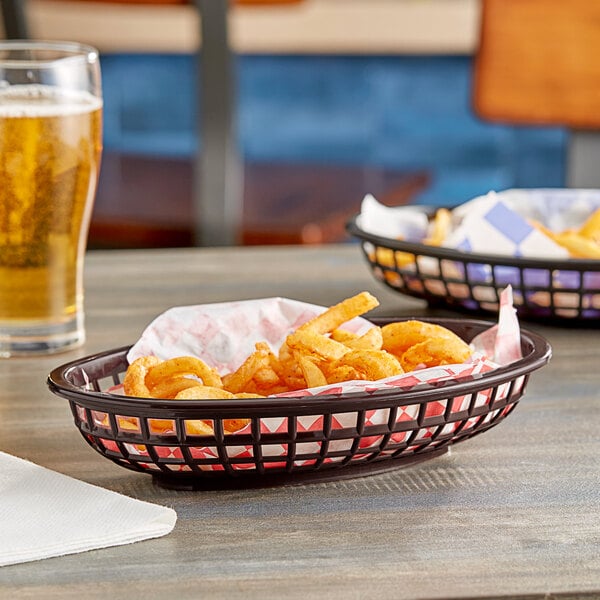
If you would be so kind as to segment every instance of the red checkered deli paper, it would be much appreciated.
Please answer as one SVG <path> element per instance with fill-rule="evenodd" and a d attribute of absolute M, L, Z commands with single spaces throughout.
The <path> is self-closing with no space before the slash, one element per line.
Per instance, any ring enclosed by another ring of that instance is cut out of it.
<path fill-rule="evenodd" d="M 282 298 L 269 298 L 256 300 L 170 308 L 149 325 L 128 353 L 129 363 L 141 356 L 154 355 L 164 360 L 179 356 L 190 355 L 199 357 L 222 374 L 234 371 L 254 349 L 254 343 L 265 340 L 275 352 L 290 333 L 308 320 L 324 311 L 324 307 Z M 443 381 L 458 381 L 485 373 L 521 358 L 520 328 L 512 302 L 512 291 L 509 286 L 502 293 L 498 322 L 472 340 L 473 356 L 467 363 L 423 369 L 376 381 L 351 381 L 277 395 L 286 398 L 329 394 L 340 397 L 349 392 L 362 392 L 366 394 L 383 389 L 409 391 Z M 298 431 L 314 431 L 323 429 L 323 415 L 298 416 L 297 423 Z M 260 419 L 261 433 L 275 433 L 286 427 L 286 417 L 265 417 Z M 389 409 L 371 409 L 365 416 L 368 426 L 388 423 Z M 350 412 L 333 415 L 331 428 L 354 427 L 357 414 Z M 345 323 L 344 328 L 361 335 L 374 325 L 367 320 L 359 317 Z M 193 458 L 217 458 L 216 449 L 208 446 L 190 448 Z M 251 456 L 252 447 L 241 445 L 228 447 L 228 455 L 237 457 Z M 399 410 L 398 420 L 416 419 L 417 406 L 410 404 Z M 442 415 L 446 409 L 445 403 L 441 401 L 428 403 L 427 416 Z M 286 451 L 283 446 L 275 444 L 264 447 L 263 452 L 273 457 L 284 456 Z M 161 456 L 177 458 L 181 453 L 181 448 L 164 446 L 157 449 Z M 471 399 L 469 393 L 463 398 L 455 398 L 452 410 L 461 411 L 467 408 Z M 342 439 L 331 441 L 332 449 L 341 450 L 353 440 Z M 478 394 L 475 406 L 482 406 L 489 402 L 489 394 L 484 391 Z M 499 387 L 496 397 L 500 399 L 509 393 L 509 383 Z M 424 426 L 415 439 L 428 437 L 432 433 Z M 229 435 L 249 434 L 251 430 L 251 424 Z M 202 469 L 211 470 L 224 468 L 219 465 L 202 465 Z M 393 434 L 396 442 L 401 440 L 406 431 Z M 366 436 L 361 442 L 361 447 L 374 441 Z M 251 468 L 242 463 L 234 465 L 236 469 Z M 269 467 L 277 467 L 279 462 L 269 462 Z M 452 423 L 444 427 L 451 428 L 458 424 Z M 145 454 L 141 446 L 137 452 Z M 113 393 L 123 393 L 114 388 Z M 165 431 L 164 436 L 174 432 Z"/>

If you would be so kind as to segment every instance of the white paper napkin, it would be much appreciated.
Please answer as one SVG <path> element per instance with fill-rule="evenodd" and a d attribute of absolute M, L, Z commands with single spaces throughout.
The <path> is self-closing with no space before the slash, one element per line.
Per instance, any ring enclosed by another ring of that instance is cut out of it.
<path fill-rule="evenodd" d="M 7 454 L 0 451 L 0 566 L 25 562 L 135 542 L 165 535 L 173 529 L 177 518 L 174 510 L 131 498 L 69 477 Z"/>

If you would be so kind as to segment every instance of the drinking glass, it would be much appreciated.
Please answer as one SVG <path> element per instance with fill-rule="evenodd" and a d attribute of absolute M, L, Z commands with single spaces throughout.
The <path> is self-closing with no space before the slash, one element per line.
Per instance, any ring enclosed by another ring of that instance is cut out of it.
<path fill-rule="evenodd" d="M 90 219 L 98 180 L 102 147 L 102 97 L 99 58 L 97 49 L 72 42 L 15 41 L 0 41 L 0 357 L 45 354 L 66 350 L 82 344 L 85 337 L 83 302 L 83 265 Z"/>

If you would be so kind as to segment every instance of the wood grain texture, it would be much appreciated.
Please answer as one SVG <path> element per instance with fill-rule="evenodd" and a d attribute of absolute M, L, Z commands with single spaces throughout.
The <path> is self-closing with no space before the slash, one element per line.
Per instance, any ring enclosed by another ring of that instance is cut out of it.
<path fill-rule="evenodd" d="M 404 316 L 449 315 L 453 313 L 428 310 L 423 303 L 391 293 L 372 279 L 356 245 L 316 247 L 284 247 L 92 252 L 86 263 L 86 301 L 88 340 L 84 348 L 61 355 L 36 359 L 12 359 L 0 361 L 0 449 L 68 475 L 140 499 L 173 507 L 179 515 L 174 532 L 157 540 L 0 568 L 0 598 L 195 598 L 238 599 L 375 598 L 591 598 L 600 596 L 600 508 L 598 500 L 600 485 L 600 407 L 597 346 L 598 330 L 523 325 L 547 337 L 555 350 L 549 366 L 532 375 L 527 394 L 512 415 L 492 430 L 453 447 L 450 453 L 419 465 L 359 479 L 266 489 L 195 492 L 168 490 L 155 485 L 150 477 L 125 470 L 97 455 L 74 428 L 68 405 L 45 389 L 45 376 L 54 366 L 87 354 L 131 343 L 151 319 L 169 306 L 270 296 L 284 296 L 328 305 L 366 288 L 382 301 L 375 314 Z"/>

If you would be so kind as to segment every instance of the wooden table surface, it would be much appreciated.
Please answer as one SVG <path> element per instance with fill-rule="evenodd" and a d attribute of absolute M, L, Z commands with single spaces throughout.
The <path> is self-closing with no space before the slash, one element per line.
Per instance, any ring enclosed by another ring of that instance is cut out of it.
<path fill-rule="evenodd" d="M 88 340 L 84 347 L 70 353 L 35 359 L 5 359 L 0 362 L 0 449 L 75 478 L 143 500 L 174 507 L 179 517 L 173 533 L 155 540 L 0 568 L 0 598 L 17 598 L 311 598 L 600 598 L 600 405 L 598 363 L 598 329 L 522 325 L 545 336 L 555 349 L 550 365 L 532 375 L 526 395 L 507 419 L 483 434 L 451 448 L 451 452 L 421 464 L 368 477 L 333 482 L 247 490 L 215 491 L 173 491 L 155 485 L 151 477 L 119 467 L 91 450 L 74 426 L 67 402 L 49 393 L 44 380 L 53 367 L 81 356 L 133 342 L 152 319 L 170 306 L 272 296 L 282 296 L 329 305 L 364 289 L 373 292 L 382 304 L 373 314 L 384 316 L 452 315 L 428 310 L 422 302 L 397 295 L 373 280 L 356 245 L 318 247 L 282 247 L 90 252 L 86 264 L 86 305 Z"/>

